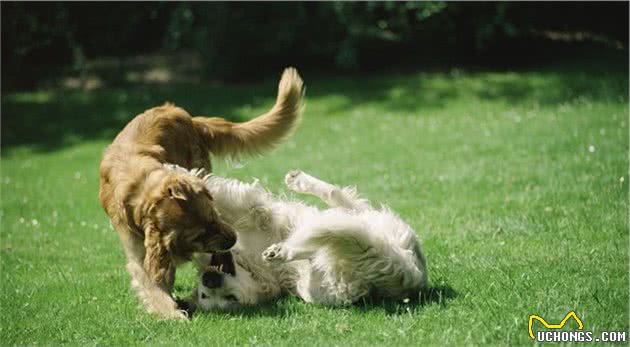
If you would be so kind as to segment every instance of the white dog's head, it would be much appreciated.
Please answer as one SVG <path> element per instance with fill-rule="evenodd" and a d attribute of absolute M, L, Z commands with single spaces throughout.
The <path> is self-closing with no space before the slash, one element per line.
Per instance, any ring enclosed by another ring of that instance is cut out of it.
<path fill-rule="evenodd" d="M 260 293 L 264 292 L 260 285 L 251 275 L 251 273 L 240 266 L 235 261 L 231 252 L 223 252 L 205 256 L 202 261 L 207 265 L 200 267 L 199 276 L 199 284 L 193 293 L 193 299 L 197 308 L 207 311 L 215 309 L 222 310 L 231 309 L 243 305 L 257 304 L 260 300 Z"/>

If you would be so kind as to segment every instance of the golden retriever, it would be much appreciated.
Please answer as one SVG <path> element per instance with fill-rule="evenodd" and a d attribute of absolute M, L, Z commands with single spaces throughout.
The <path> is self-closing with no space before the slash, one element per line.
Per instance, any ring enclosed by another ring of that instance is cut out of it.
<path fill-rule="evenodd" d="M 232 228 L 221 221 L 213 204 L 213 199 L 202 179 L 165 169 L 164 163 L 174 164 L 187 168 L 211 168 L 209 156 L 238 156 L 244 154 L 258 154 L 273 147 L 289 135 L 299 122 L 302 108 L 303 83 L 295 68 L 287 68 L 280 79 L 276 104 L 266 113 L 245 123 L 234 123 L 218 117 L 192 117 L 184 110 L 169 103 L 148 110 L 131 120 L 105 151 L 100 167 L 100 202 L 118 233 L 128 260 L 127 268 L 132 278 L 132 285 L 148 311 L 168 319 L 184 319 L 188 316 L 178 306 L 171 294 L 177 265 L 190 260 L 193 253 L 227 250 L 236 243 L 236 234 Z"/>

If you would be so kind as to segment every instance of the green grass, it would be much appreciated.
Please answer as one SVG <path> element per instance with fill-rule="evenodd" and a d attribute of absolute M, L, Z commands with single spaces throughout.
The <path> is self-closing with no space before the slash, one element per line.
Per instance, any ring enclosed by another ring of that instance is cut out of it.
<path fill-rule="evenodd" d="M 246 119 L 270 107 L 275 91 L 275 81 L 243 86 L 177 86 L 169 88 L 111 89 L 88 93 L 39 92 L 2 94 L 1 258 L 0 345 L 220 345 L 315 346 L 532 345 L 527 334 L 527 316 L 537 314 L 555 324 L 573 309 L 584 322 L 584 329 L 598 333 L 603 330 L 628 331 L 628 73 L 623 60 L 620 68 L 597 64 L 572 64 L 517 72 L 456 69 L 440 72 L 383 75 L 360 78 L 320 78 L 304 74 L 307 85 L 307 107 L 302 125 L 292 138 L 275 152 L 234 165 L 214 160 L 216 173 L 246 180 L 256 176 L 274 192 L 283 192 L 282 177 L 290 169 L 299 168 L 337 184 L 356 185 L 371 201 L 387 203 L 414 227 L 422 239 L 429 263 L 431 290 L 428 299 L 416 304 L 372 304 L 341 308 L 317 307 L 289 298 L 263 306 L 231 313 L 201 313 L 188 323 L 159 321 L 141 311 L 130 288 L 120 244 L 97 200 L 99 159 L 105 146 L 131 117 L 148 107 L 171 99 L 195 114 L 226 114 L 235 119 Z M 195 283 L 191 266 L 180 270 L 175 290 L 185 296 Z"/>

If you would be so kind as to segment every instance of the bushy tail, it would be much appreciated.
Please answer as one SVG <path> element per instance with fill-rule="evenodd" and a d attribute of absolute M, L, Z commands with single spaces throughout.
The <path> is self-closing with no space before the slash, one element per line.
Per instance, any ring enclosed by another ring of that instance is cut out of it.
<path fill-rule="evenodd" d="M 303 87 L 303 82 L 295 68 L 285 68 L 279 83 L 277 99 L 275 104 L 270 111 L 251 120 L 243 123 L 234 123 L 221 118 L 194 117 L 193 122 L 198 131 L 202 136 L 209 151 L 215 155 L 222 156 L 238 156 L 243 154 L 254 155 L 273 148 L 291 134 L 300 121 L 303 105 L 302 101 L 304 92 Z"/>

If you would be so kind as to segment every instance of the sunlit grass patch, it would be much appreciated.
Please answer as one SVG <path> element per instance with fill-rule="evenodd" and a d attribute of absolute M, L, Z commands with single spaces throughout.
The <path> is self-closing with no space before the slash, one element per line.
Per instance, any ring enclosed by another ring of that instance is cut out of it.
<path fill-rule="evenodd" d="M 163 322 L 143 313 L 131 291 L 120 244 L 97 200 L 98 166 L 103 149 L 126 122 L 142 110 L 170 99 L 195 114 L 222 115 L 243 120 L 265 111 L 273 103 L 274 83 L 235 87 L 227 86 L 194 85 L 146 89 L 124 88 L 63 95 L 40 92 L 3 95 L 0 257 L 2 264 L 0 275 L 0 345 L 317 345 L 530 345 L 526 320 L 532 313 L 559 317 L 574 309 L 584 321 L 585 330 L 628 330 L 628 85 L 627 74 L 581 68 L 560 68 L 525 71 L 475 71 L 455 68 L 444 72 L 384 75 L 361 78 L 307 78 L 307 107 L 303 122 L 293 137 L 271 154 L 230 165 L 215 159 L 215 172 L 245 180 L 257 178 L 274 192 L 285 193 L 281 179 L 288 170 L 300 168 L 326 180 L 356 187 L 372 201 L 387 203 L 414 227 L 423 241 L 429 264 L 431 290 L 417 303 L 372 303 L 342 308 L 311 306 L 292 298 L 231 313 L 201 313 L 187 323 Z M 175 294 L 186 296 L 195 284 L 194 269 L 186 266 L 179 274 Z"/>

